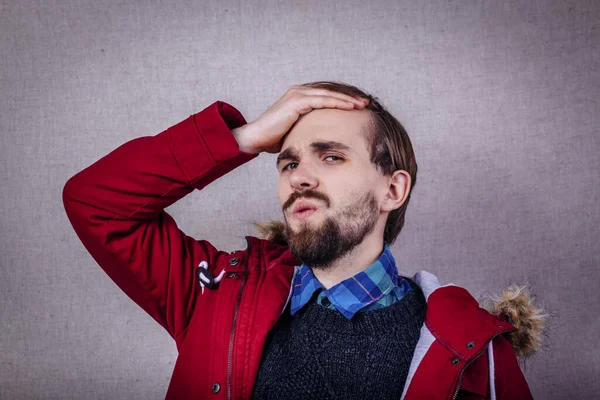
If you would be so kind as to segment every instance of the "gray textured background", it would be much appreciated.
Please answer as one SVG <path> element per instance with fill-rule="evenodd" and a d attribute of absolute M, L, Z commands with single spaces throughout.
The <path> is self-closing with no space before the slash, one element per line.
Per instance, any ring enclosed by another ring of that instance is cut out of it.
<path fill-rule="evenodd" d="M 61 191 L 68 178 L 124 142 L 139 136 L 156 134 L 219 99 L 237 106 L 249 121 L 257 117 L 292 84 L 324 79 L 348 81 L 377 95 L 406 126 L 416 148 L 419 177 L 408 212 L 406 228 L 392 249 L 403 272 L 425 269 L 470 290 L 478 298 L 514 282 L 531 284 L 538 302 L 554 314 L 544 349 L 526 364 L 525 373 L 536 399 L 600 398 L 600 352 L 597 345 L 599 292 L 599 181 L 600 3 L 595 1 L 373 1 L 292 2 L 194 1 L 2 1 L 0 7 L 0 133 L 1 180 L 0 305 L 0 398 L 123 399 L 163 399 L 177 352 L 168 334 L 130 300 L 107 277 L 83 248 L 68 222 L 61 203 Z M 243 235 L 254 233 L 250 221 L 279 216 L 274 156 L 262 155 L 200 192 L 196 191 L 170 208 L 181 228 L 190 235 L 211 240 L 218 247 L 231 251 L 244 247 Z"/>

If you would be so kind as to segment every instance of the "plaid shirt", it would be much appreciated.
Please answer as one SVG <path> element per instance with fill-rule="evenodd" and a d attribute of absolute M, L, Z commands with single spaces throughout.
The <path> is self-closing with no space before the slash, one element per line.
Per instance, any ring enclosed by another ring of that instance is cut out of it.
<path fill-rule="evenodd" d="M 405 279 L 399 277 L 394 258 L 387 244 L 377 260 L 366 269 L 327 290 L 325 290 L 313 273 L 310 267 L 304 264 L 300 266 L 295 278 L 291 301 L 291 314 L 293 315 L 310 301 L 314 294 L 318 293 L 317 302 L 321 305 L 331 309 L 336 309 L 349 319 L 359 311 L 367 311 L 388 306 L 393 304 L 404 297 L 411 288 L 410 283 Z"/>

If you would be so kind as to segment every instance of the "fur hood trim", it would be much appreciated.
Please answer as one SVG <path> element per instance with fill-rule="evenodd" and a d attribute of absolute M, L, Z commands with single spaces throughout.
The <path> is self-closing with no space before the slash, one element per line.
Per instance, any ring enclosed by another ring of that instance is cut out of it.
<path fill-rule="evenodd" d="M 279 244 L 287 244 L 287 241 L 285 237 L 285 225 L 284 221 L 272 219 L 264 223 L 254 223 L 254 225 L 258 231 L 261 238 L 267 240 L 272 241 Z"/>
<path fill-rule="evenodd" d="M 548 315 L 534 304 L 533 298 L 528 287 L 514 284 L 504 290 L 500 295 L 492 296 L 487 303 L 491 304 L 486 308 L 488 312 L 501 318 L 512 324 L 517 329 L 506 334 L 518 358 L 522 360 L 530 356 L 540 349 L 542 344 L 542 336 Z"/>

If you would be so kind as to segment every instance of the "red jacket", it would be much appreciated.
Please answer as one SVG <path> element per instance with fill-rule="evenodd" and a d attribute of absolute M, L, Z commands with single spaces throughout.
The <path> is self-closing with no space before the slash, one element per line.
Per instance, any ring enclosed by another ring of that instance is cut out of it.
<path fill-rule="evenodd" d="M 199 189 L 254 157 L 239 150 L 230 130 L 247 122 L 234 107 L 222 102 L 216 102 L 204 110 L 157 135 L 137 138 L 127 142 L 68 180 L 63 191 L 64 207 L 75 231 L 90 254 L 116 284 L 134 301 L 166 329 L 175 340 L 179 352 L 166 398 L 171 399 L 247 399 L 251 397 L 266 337 L 289 301 L 291 284 L 298 263 L 285 246 L 253 237 L 247 237 L 247 249 L 230 253 L 218 250 L 208 242 L 187 236 L 164 209 L 193 191 Z M 531 395 L 512 348 L 502 334 L 514 330 L 513 326 L 482 309 L 466 290 L 455 286 L 440 286 L 433 275 L 423 271 L 413 277 L 423 290 L 427 300 L 428 310 L 412 362 L 403 395 L 405 399 L 492 399 L 530 399 Z M 213 288 L 202 290 L 196 272 L 201 262 L 207 262 L 210 273 L 223 278 Z"/>

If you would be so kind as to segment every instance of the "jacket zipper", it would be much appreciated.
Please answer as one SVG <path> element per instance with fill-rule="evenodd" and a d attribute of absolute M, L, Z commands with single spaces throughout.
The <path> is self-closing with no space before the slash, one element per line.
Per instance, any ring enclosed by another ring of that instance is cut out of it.
<path fill-rule="evenodd" d="M 235 330 L 238 311 L 242 296 L 243 289 L 246 281 L 248 270 L 248 261 L 250 253 L 250 249 L 251 245 L 247 235 L 245 238 L 247 242 L 247 252 L 245 262 L 244 272 L 241 283 L 235 308 L 231 331 L 230 332 L 230 337 L 228 355 L 228 362 L 227 385 L 227 396 L 228 400 L 231 400 L 231 386 L 232 366 L 233 350 L 234 334 Z"/>
<path fill-rule="evenodd" d="M 465 365 L 461 371 L 459 377 L 458 384 L 454 394 L 452 398 L 452 400 L 456 400 L 461 385 L 464 372 L 468 367 L 471 363 L 472 363 L 483 354 L 483 352 L 487 350 L 489 343 L 493 341 L 494 338 L 501 334 L 508 332 L 512 331 L 511 330 L 507 330 L 502 332 L 497 333 L 491 337 L 484 347 L 483 346 L 481 351 L 466 364 Z"/>

